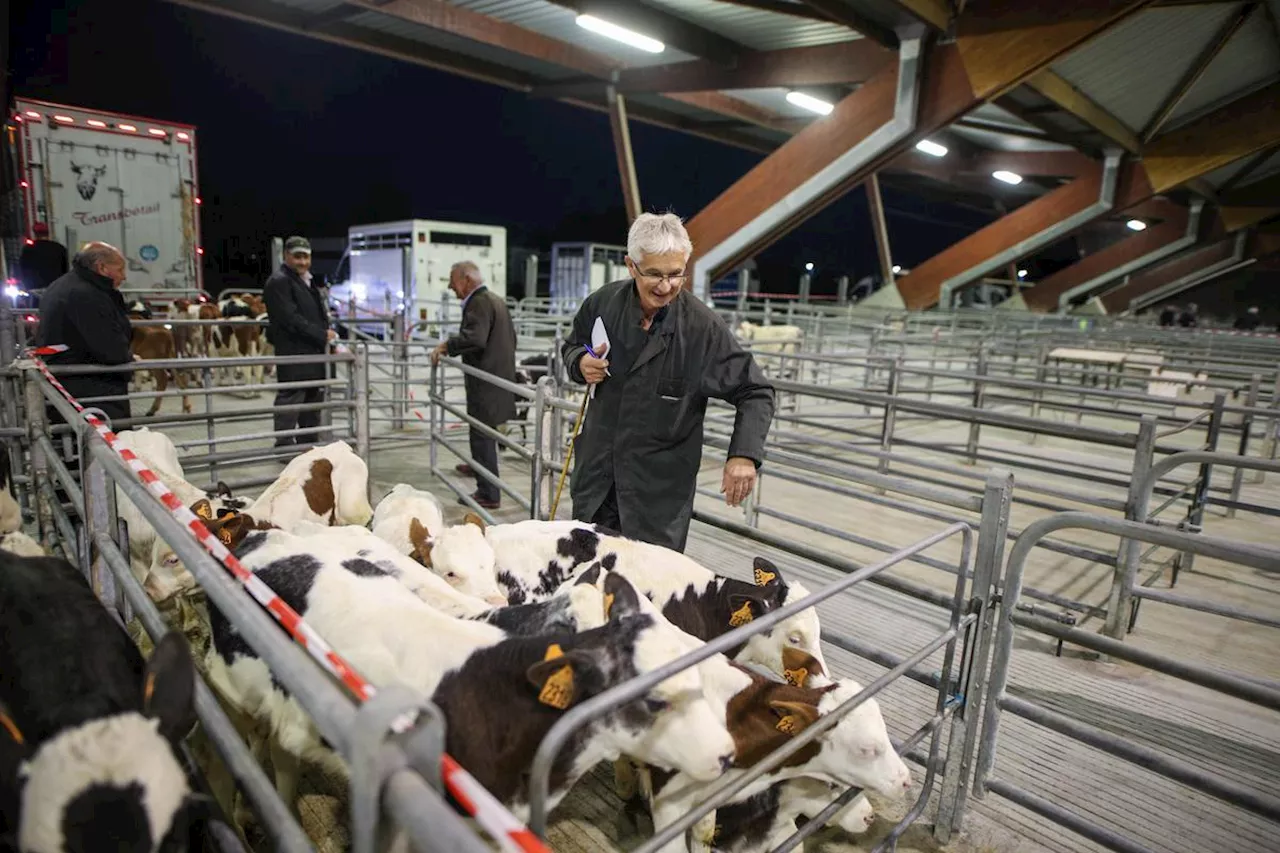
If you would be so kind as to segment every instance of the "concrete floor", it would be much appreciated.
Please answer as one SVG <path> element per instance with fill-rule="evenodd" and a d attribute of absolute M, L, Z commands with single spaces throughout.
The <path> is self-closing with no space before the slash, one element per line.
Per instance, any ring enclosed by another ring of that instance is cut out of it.
<path fill-rule="evenodd" d="M 1059 658 L 1046 638 L 1020 633 L 1013 658 L 1010 693 L 1142 743 L 1273 796 L 1280 796 L 1280 718 L 1276 714 L 1124 663 L 1102 660 L 1069 646 Z M 1274 851 L 1275 825 L 1007 714 L 1002 725 L 995 776 L 1024 786 L 1104 825 L 1130 833 L 1145 849 L 1162 853 L 1205 850 Z M 1010 529 L 1016 531 L 1050 511 L 1024 502 L 1031 499 L 1087 510 L 1089 499 L 1124 501 L 1132 452 L 1042 436 L 1032 444 L 1025 434 L 987 427 L 981 433 L 981 451 L 1016 473 Z M 1129 644 L 1273 682 L 1280 681 L 1275 629 L 1147 601 Z M 830 493 L 821 486 L 830 479 L 810 474 L 804 485 L 769 477 L 765 468 L 761 505 L 900 548 L 947 526 L 945 521 Z M 946 621 L 943 611 L 881 587 L 864 584 L 820 607 L 824 629 L 852 635 L 879 648 L 905 655 L 934 635 Z M 1063 853 L 1103 849 L 995 796 L 971 801 L 964 835 L 944 849 L 957 851 L 1053 851 Z M 640 839 L 624 818 L 603 772 L 584 780 L 554 815 L 551 844 L 558 851 L 627 850 Z M 1194 569 L 1181 575 L 1176 590 L 1280 616 L 1280 577 L 1198 557 Z M 695 522 L 688 552 L 709 567 L 726 575 L 747 577 L 752 555 L 765 554 L 813 589 L 840 576 L 835 572 Z M 1080 558 L 1036 548 L 1027 565 L 1026 586 L 1095 605 L 1106 603 L 1112 569 Z M 402 480 L 437 493 L 452 507 L 454 493 L 427 472 L 427 445 L 416 443 L 375 449 L 370 468 L 374 499 Z M 881 696 L 881 707 L 895 737 L 907 735 L 932 713 L 933 692 L 904 679 Z M 884 552 L 762 515 L 759 527 L 865 563 L 880 560 Z M 1207 533 L 1271 545 L 1280 542 L 1280 521 L 1243 512 L 1233 520 L 1214 510 L 1204 520 Z M 933 444 L 963 444 L 970 430 L 964 425 L 917 420 L 899 423 L 894 439 Z M 828 645 L 825 653 L 837 672 L 867 683 L 885 669 Z M 949 592 L 955 578 L 935 568 L 908 561 L 889 572 Z M 1116 538 L 1072 529 L 1052 538 L 1114 555 Z M 1144 562 L 1143 577 L 1154 588 L 1169 587 L 1168 552 L 1160 549 Z M 1241 499 L 1280 507 L 1280 477 L 1246 486 Z M 990 461 L 979 461 L 973 477 L 938 473 L 961 493 L 978 494 Z M 931 448 L 895 445 L 909 460 L 964 465 L 958 457 Z M 511 454 L 503 454 L 502 475 L 527 494 L 528 468 Z M 936 850 L 925 827 L 918 827 L 897 845 L 903 851 Z M 898 494 L 905 502 L 977 524 L 975 514 Z M 844 417 L 856 411 L 805 399 L 801 413 Z M 269 405 L 269 395 L 251 399 L 220 398 L 218 412 Z M 742 513 L 700 496 L 697 509 L 741 522 Z M 1132 420 L 1089 415 L 1084 425 L 1132 431 Z M 709 452 L 700 486 L 718 492 L 719 465 Z M 329 791 L 307 809 L 338 819 L 337 802 Z M 958 539 L 930 549 L 929 556 L 955 564 Z M 223 480 L 276 473 L 277 465 L 220 474 Z M 866 463 L 868 458 L 816 447 L 825 459 Z M 1161 441 L 1191 448 L 1201 437 L 1189 431 Z M 178 439 L 204 437 L 204 426 L 168 430 Z M 1090 465 L 1090 480 L 1066 476 L 1068 467 Z M 889 469 L 893 475 L 926 473 L 897 461 Z M 524 517 L 509 500 L 498 520 Z M 269 428 L 265 420 L 236 428 L 243 434 Z M 1096 631 L 1101 621 L 1081 613 L 1081 627 Z M 1170 481 L 1186 481 L 1194 469 L 1179 469 Z M 1075 422 L 1074 415 L 1046 411 L 1043 416 Z M 1218 471 L 1213 485 L 1229 485 L 1230 473 Z M 1027 470 L 1023 462 L 1059 469 L 1053 472 Z M 1019 403 L 996 407 L 1025 414 L 1027 407 Z M 451 469 L 454 459 L 441 449 L 442 468 Z M 891 823 L 882 819 L 869 838 L 882 834 Z M 879 420 L 860 422 L 878 436 Z M 874 497 L 874 490 L 854 484 L 853 491 Z M 569 515 L 567 489 L 559 517 Z M 409 434 L 422 432 L 411 414 Z M 375 434 L 385 433 L 387 424 L 375 423 Z M 940 654 L 924 664 L 936 670 Z"/>

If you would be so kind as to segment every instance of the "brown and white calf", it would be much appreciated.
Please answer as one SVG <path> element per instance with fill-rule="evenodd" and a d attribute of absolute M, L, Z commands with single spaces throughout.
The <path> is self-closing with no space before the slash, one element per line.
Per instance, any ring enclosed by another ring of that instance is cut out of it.
<path fill-rule="evenodd" d="M 136 358 L 144 360 L 171 360 L 179 357 L 172 331 L 161 326 L 145 326 L 133 325 L 130 346 L 131 352 Z M 154 369 L 149 371 L 155 382 L 157 392 L 165 392 L 170 376 L 182 391 L 186 392 L 187 378 L 183 371 L 170 369 Z M 130 319 L 150 318 L 151 313 L 144 303 L 133 303 L 130 307 Z M 164 399 L 157 395 L 147 413 L 148 417 L 156 415 Z M 182 411 L 189 414 L 192 410 L 190 398 L 184 393 L 182 397 Z"/>

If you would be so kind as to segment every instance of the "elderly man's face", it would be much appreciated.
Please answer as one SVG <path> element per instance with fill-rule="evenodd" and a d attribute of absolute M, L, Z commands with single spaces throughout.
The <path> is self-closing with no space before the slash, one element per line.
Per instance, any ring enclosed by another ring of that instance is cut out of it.
<path fill-rule="evenodd" d="M 126 263 L 123 256 L 116 254 L 105 260 L 99 261 L 96 267 L 97 272 L 111 280 L 114 287 L 119 288 L 126 279 Z"/>
<path fill-rule="evenodd" d="M 302 252 L 298 252 L 286 255 L 286 264 L 297 273 L 301 276 L 310 270 L 311 264 L 311 257 L 310 253 Z"/>
<path fill-rule="evenodd" d="M 645 255 L 638 264 L 628 256 L 627 265 L 636 284 L 643 311 L 648 317 L 674 300 L 686 282 L 685 271 L 689 256 L 681 252 L 672 252 L 663 254 Z"/>

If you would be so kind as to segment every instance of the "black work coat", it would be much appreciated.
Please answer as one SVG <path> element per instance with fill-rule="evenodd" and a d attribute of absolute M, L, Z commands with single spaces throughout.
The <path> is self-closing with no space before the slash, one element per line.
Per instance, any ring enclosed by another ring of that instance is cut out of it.
<path fill-rule="evenodd" d="M 704 414 L 709 397 L 724 400 L 738 408 L 728 455 L 749 458 L 759 467 L 774 409 L 774 391 L 750 354 L 742 349 L 723 321 L 707 306 L 686 290 L 655 318 L 648 333 L 641 328 L 642 311 L 633 280 L 607 284 L 584 300 L 561 352 L 569 375 L 576 382 L 584 382 L 579 365 L 597 316 L 602 317 L 610 342 L 610 375 L 598 386 L 576 443 L 571 484 L 574 518 L 590 522 L 612 488 L 616 489 L 621 532 L 625 536 L 682 551 L 686 542 L 702 454 Z"/>
<path fill-rule="evenodd" d="M 446 343 L 448 356 L 460 357 L 464 363 L 513 383 L 516 381 L 515 364 L 516 338 L 514 328 L 505 302 L 486 287 L 480 287 L 471 294 L 464 307 L 459 333 L 449 338 Z M 468 414 L 490 427 L 495 427 L 516 417 L 515 394 L 467 373 L 464 378 Z"/>
<path fill-rule="evenodd" d="M 318 289 L 305 283 L 297 273 L 286 265 L 282 265 L 265 283 L 263 296 L 268 315 L 267 338 L 274 348 L 277 356 L 325 354 L 328 350 L 326 333 L 329 325 L 329 317 L 324 301 Z M 326 364 L 277 365 L 278 382 L 317 381 L 329 378 Z"/>
<path fill-rule="evenodd" d="M 123 298 L 109 279 L 80 264 L 73 264 L 71 270 L 51 283 L 42 296 L 40 322 L 34 341 L 39 346 L 63 344 L 69 346 L 65 352 L 43 357 L 48 365 L 117 365 L 130 363 L 132 329 Z M 65 377 L 58 379 L 74 397 L 80 398 L 127 395 L 131 372 Z M 90 407 L 100 408 L 112 421 L 132 416 L 129 401 L 85 403 Z"/>

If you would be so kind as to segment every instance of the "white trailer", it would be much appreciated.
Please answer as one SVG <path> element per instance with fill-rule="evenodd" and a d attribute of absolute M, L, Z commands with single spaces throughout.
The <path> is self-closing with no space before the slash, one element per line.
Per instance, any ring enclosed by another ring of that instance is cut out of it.
<path fill-rule="evenodd" d="M 337 306 L 340 317 L 350 317 L 353 305 L 358 316 L 404 314 L 411 323 L 428 323 L 428 327 L 419 329 L 418 335 L 438 336 L 440 322 L 458 322 L 457 302 L 447 288 L 451 266 L 464 260 L 476 263 L 488 288 L 500 296 L 506 296 L 507 270 L 507 232 L 502 226 L 414 219 L 404 221 L 352 226 L 348 232 L 349 275 L 347 281 L 331 288 L 330 298 Z"/>
<path fill-rule="evenodd" d="M 587 296 L 605 284 L 623 279 L 628 275 L 625 260 L 627 247 L 606 244 L 582 242 L 563 242 L 553 244 L 552 251 L 549 292 L 552 310 L 563 314 L 573 313 Z"/>
<path fill-rule="evenodd" d="M 105 241 L 119 248 L 128 262 L 125 288 L 131 291 L 198 291 L 202 285 L 195 128 L 189 125 L 28 99 L 16 98 L 14 124 L 19 128 L 19 181 L 27 240 L 32 239 L 36 222 L 48 224 L 51 238 L 65 245 L 71 255 L 87 241 Z"/>

